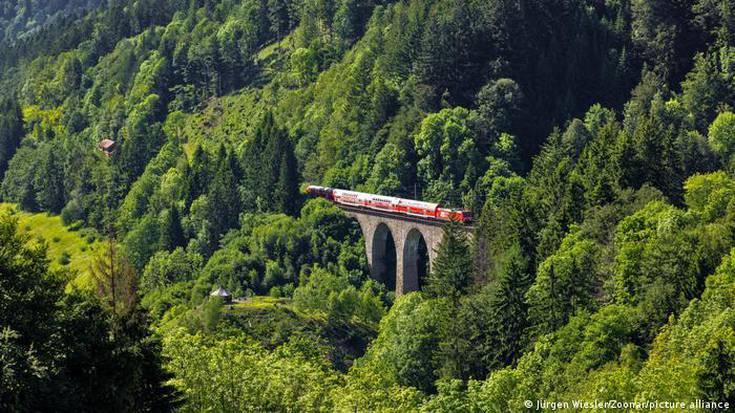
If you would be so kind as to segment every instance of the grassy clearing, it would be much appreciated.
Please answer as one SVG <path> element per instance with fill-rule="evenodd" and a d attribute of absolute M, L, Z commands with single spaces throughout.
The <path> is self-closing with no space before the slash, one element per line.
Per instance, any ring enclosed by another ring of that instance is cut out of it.
<path fill-rule="evenodd" d="M 18 230 L 28 234 L 34 239 L 42 239 L 48 244 L 48 257 L 52 269 L 67 269 L 70 273 L 69 287 L 73 286 L 83 288 L 91 284 L 89 273 L 89 268 L 97 254 L 103 247 L 103 243 L 95 237 L 86 237 L 81 231 L 73 231 L 63 225 L 59 216 L 42 213 L 33 214 L 20 211 L 12 204 L 0 203 L 0 214 L 11 214 L 18 219 Z"/>
<path fill-rule="evenodd" d="M 325 314 L 320 312 L 302 311 L 295 307 L 289 298 L 275 298 L 268 296 L 255 296 L 244 302 L 237 302 L 224 307 L 224 318 L 229 325 L 242 331 L 247 335 L 255 339 L 267 348 L 273 349 L 295 337 L 310 337 L 322 343 L 322 349 L 338 370 L 346 372 L 355 359 L 363 355 L 369 342 L 377 335 L 377 328 L 354 319 L 348 322 L 330 322 Z"/>
<path fill-rule="evenodd" d="M 237 302 L 232 305 L 232 310 L 237 311 L 245 311 L 259 309 L 266 309 L 271 308 L 279 304 L 287 304 L 291 301 L 286 298 L 277 298 L 269 296 L 253 296 L 246 300 L 247 301 Z"/>
<path fill-rule="evenodd" d="M 253 296 L 246 301 L 233 303 L 231 306 L 227 306 L 227 313 L 234 315 L 244 315 L 250 313 L 254 313 L 277 309 L 284 310 L 300 318 L 325 322 L 327 318 L 322 314 L 312 314 L 304 312 L 300 310 L 291 304 L 291 300 L 287 298 L 276 298 L 269 296 Z"/>

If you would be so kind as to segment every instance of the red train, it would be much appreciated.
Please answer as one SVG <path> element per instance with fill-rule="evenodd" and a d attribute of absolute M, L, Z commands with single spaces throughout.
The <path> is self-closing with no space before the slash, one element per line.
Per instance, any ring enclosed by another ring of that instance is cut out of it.
<path fill-rule="evenodd" d="M 311 185 L 307 187 L 307 192 L 312 195 L 322 197 L 339 204 L 358 207 L 422 217 L 446 221 L 457 221 L 466 223 L 472 221 L 472 215 L 469 211 L 444 208 L 439 204 L 414 200 L 351 191 Z"/>

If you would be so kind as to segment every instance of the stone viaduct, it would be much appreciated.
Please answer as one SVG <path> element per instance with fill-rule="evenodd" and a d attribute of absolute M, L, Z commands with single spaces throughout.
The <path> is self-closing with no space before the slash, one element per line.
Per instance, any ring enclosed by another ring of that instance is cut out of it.
<path fill-rule="evenodd" d="M 432 263 L 436 256 L 436 251 L 443 236 L 442 223 L 419 218 L 366 209 L 349 207 L 342 205 L 337 205 L 344 211 L 346 215 L 357 220 L 364 235 L 368 264 L 373 278 L 390 285 L 392 280 L 388 279 L 393 273 L 388 257 L 391 255 L 389 238 L 392 238 L 395 249 L 395 292 L 397 296 L 409 292 L 418 290 L 422 287 L 419 275 L 423 273 L 420 266 Z M 421 257 L 424 244 L 427 257 Z M 428 263 L 422 261 L 428 258 Z"/>

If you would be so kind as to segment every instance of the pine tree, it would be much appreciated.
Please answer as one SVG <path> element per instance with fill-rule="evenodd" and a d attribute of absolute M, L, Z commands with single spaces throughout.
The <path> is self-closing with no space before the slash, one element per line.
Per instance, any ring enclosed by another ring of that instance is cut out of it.
<path fill-rule="evenodd" d="M 290 140 L 286 132 L 276 125 L 272 113 L 267 112 L 257 129 L 251 142 L 246 145 L 241 156 L 243 194 L 243 206 L 247 209 L 252 210 L 261 209 L 265 211 L 275 211 L 293 214 L 298 210 L 298 167 Z"/>
<path fill-rule="evenodd" d="M 71 57 L 64 62 L 61 69 L 61 85 L 64 89 L 67 95 L 77 92 L 80 86 L 83 72 L 82 64 L 77 57 Z"/>
<path fill-rule="evenodd" d="M 287 138 L 283 145 L 283 150 L 280 160 L 278 180 L 274 192 L 274 204 L 278 210 L 290 215 L 294 215 L 299 209 L 298 176 L 296 159 L 293 153 L 290 142 Z"/>
<path fill-rule="evenodd" d="M 201 146 L 197 146 L 193 153 L 191 163 L 187 169 L 188 196 L 187 197 L 187 209 L 193 201 L 201 195 L 206 193 L 210 178 L 209 169 L 209 157 L 208 155 Z"/>
<path fill-rule="evenodd" d="M 279 38 L 288 33 L 291 27 L 288 10 L 288 2 L 284 0 L 267 0 L 268 16 L 270 32 L 275 38 Z"/>
<path fill-rule="evenodd" d="M 528 267 L 527 259 L 522 255 L 519 247 L 515 246 L 508 252 L 507 263 L 500 276 L 497 287 L 490 301 L 491 313 L 491 323 L 492 337 L 494 342 L 492 354 L 487 356 L 487 360 L 492 367 L 499 368 L 512 364 L 520 357 L 523 347 L 524 330 L 527 326 L 526 318 L 527 312 L 527 307 L 524 296 L 533 279 Z"/>
<path fill-rule="evenodd" d="M 14 98 L 5 98 L 0 100 L 0 180 L 4 174 L 10 160 L 13 156 L 20 143 L 23 132 L 23 123 L 21 110 L 17 102 Z"/>
<path fill-rule="evenodd" d="M 43 149 L 42 156 L 39 167 L 34 178 L 34 186 L 36 189 L 36 199 L 39 206 L 44 210 L 58 214 L 65 205 L 64 174 L 62 166 L 59 162 L 55 147 L 50 146 Z"/>
<path fill-rule="evenodd" d="M 181 220 L 178 208 L 175 204 L 172 204 L 170 208 L 162 214 L 161 229 L 160 233 L 161 239 L 160 243 L 162 248 L 168 251 L 171 251 L 180 246 L 184 246 L 186 240 L 183 229 L 181 225 Z"/>
<path fill-rule="evenodd" d="M 208 220 L 211 226 L 211 236 L 209 242 L 209 246 L 210 252 L 215 250 L 220 237 L 230 229 L 238 225 L 241 208 L 240 198 L 237 189 L 237 181 L 234 173 L 232 169 L 232 164 L 225 148 L 221 145 L 218 157 L 217 165 L 217 169 L 211 182 L 207 196 L 208 200 Z"/>
<path fill-rule="evenodd" d="M 273 117 L 268 112 L 256 129 L 254 134 L 251 140 L 245 144 L 242 152 L 240 161 L 243 173 L 242 186 L 244 190 L 243 195 L 243 206 L 249 210 L 255 210 L 258 197 L 262 194 L 263 181 L 267 179 L 267 171 L 263 169 L 263 151 L 265 148 L 267 122 Z"/>
<path fill-rule="evenodd" d="M 613 152 L 618 133 L 618 129 L 615 123 L 609 123 L 601 128 L 597 136 L 583 149 L 575 172 L 584 189 L 584 194 L 587 206 L 594 206 L 603 205 L 614 200 L 618 184 L 618 177 L 617 166 L 615 162 L 610 162 L 610 157 Z"/>
<path fill-rule="evenodd" d="M 472 278 L 471 270 L 472 264 L 471 249 L 464 229 L 459 222 L 453 221 L 444 225 L 443 232 L 443 238 L 439 245 L 435 259 L 428 278 L 426 293 L 432 297 L 448 297 L 457 305 L 460 298 L 466 292 Z"/>
<path fill-rule="evenodd" d="M 120 250 L 112 234 L 107 243 L 107 248 L 95 259 L 90 268 L 90 273 L 96 286 L 98 295 L 106 303 L 113 314 L 122 315 L 130 314 L 135 309 L 137 302 L 137 275 L 133 267 Z"/>

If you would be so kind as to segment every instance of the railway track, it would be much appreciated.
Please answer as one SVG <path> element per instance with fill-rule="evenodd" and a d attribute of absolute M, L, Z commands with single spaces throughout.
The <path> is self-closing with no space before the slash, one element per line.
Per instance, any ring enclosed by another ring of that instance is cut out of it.
<path fill-rule="evenodd" d="M 351 206 L 335 203 L 340 209 L 347 211 L 364 214 L 381 217 L 399 220 L 419 223 L 425 225 L 437 226 L 440 227 L 444 225 L 447 221 L 427 218 L 403 214 L 381 211 L 369 208 Z M 473 231 L 474 227 L 470 225 L 462 225 L 468 231 Z"/>

